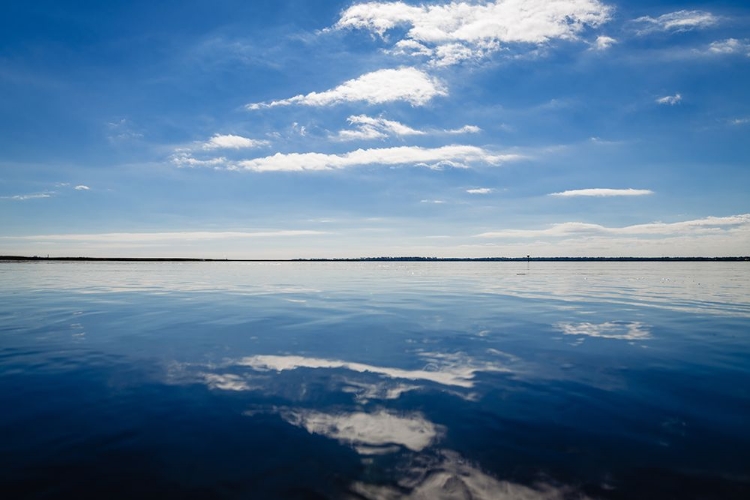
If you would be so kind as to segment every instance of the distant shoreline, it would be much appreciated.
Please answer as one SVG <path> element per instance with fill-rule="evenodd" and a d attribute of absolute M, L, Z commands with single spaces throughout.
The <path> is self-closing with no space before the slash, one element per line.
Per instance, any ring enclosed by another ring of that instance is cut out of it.
<path fill-rule="evenodd" d="M 68 262 L 729 262 L 750 261 L 750 256 L 726 257 L 501 257 L 467 258 L 406 257 L 378 257 L 344 258 L 249 259 L 173 258 L 84 257 L 0 256 L 0 262 L 24 262 L 45 261 Z"/>

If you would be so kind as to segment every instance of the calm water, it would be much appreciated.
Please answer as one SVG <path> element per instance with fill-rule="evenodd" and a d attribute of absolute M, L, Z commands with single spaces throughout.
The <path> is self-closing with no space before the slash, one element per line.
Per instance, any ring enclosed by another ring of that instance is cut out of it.
<path fill-rule="evenodd" d="M 4 498 L 210 498 L 375 499 L 750 498 L 750 263 L 265 263 L 38 263 L 0 263 L 0 495 Z"/>

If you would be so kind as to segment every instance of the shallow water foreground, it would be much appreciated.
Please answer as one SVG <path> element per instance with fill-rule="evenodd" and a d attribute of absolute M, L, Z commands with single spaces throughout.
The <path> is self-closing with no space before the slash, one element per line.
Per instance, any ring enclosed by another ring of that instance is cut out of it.
<path fill-rule="evenodd" d="M 750 498 L 750 267 L 749 263 L 590 262 L 586 263 L 452 262 L 210 263 L 36 262 L 0 264 L 0 482 L 3 498 L 130 498 L 141 496 L 165 498 L 374 499 Z"/>

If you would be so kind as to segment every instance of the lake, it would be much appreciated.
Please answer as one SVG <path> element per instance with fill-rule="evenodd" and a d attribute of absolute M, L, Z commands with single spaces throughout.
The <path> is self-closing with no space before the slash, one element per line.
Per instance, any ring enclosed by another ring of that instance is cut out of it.
<path fill-rule="evenodd" d="M 184 262 L 48 262 L 0 263 L 0 484 L 3 498 L 55 498 L 452 499 L 667 499 L 750 498 L 750 263 L 742 262 Z"/>

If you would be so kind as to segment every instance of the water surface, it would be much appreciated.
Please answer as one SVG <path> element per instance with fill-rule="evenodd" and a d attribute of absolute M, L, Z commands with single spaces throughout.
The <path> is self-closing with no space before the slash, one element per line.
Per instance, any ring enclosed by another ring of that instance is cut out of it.
<path fill-rule="evenodd" d="M 750 498 L 750 265 L 744 263 L 584 262 L 436 262 L 224 263 L 33 262 L 0 264 L 0 483 L 11 498 L 128 498 L 145 495 L 166 498 L 321 498 L 368 499 L 429 498 Z"/>

